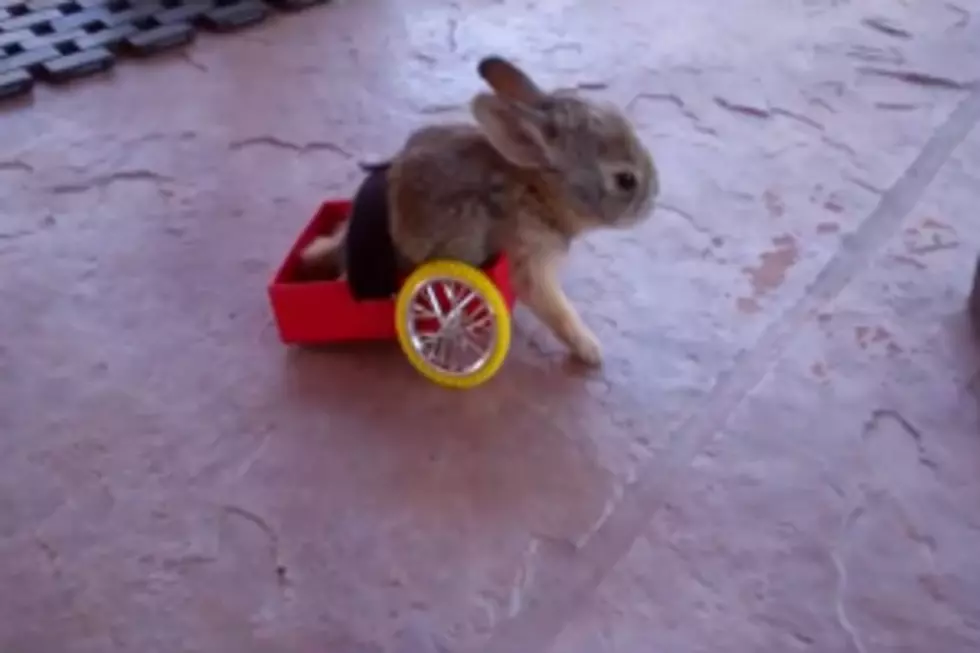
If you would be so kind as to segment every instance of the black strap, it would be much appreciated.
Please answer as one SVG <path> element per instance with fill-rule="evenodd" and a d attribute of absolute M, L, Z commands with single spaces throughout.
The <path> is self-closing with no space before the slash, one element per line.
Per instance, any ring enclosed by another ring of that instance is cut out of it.
<path fill-rule="evenodd" d="M 368 174 L 359 188 L 353 200 L 345 246 L 347 277 L 348 284 L 354 297 L 360 300 L 389 298 L 398 291 L 397 259 L 389 228 L 388 182 L 387 173 L 389 165 L 381 164 L 367 169 Z"/>

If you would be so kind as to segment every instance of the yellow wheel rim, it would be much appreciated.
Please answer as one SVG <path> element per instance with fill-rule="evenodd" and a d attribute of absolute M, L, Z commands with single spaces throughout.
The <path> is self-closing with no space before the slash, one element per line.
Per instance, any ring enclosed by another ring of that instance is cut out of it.
<path fill-rule="evenodd" d="M 477 386 L 487 381 L 499 371 L 510 347 L 511 331 L 510 314 L 504 297 L 489 277 L 477 268 L 456 261 L 433 261 L 420 266 L 404 283 L 397 297 L 395 319 L 399 343 L 409 361 L 416 370 L 432 381 L 446 387 L 465 389 Z"/>

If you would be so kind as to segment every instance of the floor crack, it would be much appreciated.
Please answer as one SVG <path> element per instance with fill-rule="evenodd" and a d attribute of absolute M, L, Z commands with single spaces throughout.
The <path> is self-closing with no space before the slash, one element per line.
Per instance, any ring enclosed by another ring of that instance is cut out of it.
<path fill-rule="evenodd" d="M 834 607 L 838 622 L 847 635 L 854 649 L 859 653 L 867 653 L 857 629 L 850 620 L 847 610 L 846 603 L 848 576 L 847 568 L 839 549 L 843 542 L 847 533 L 864 511 L 863 506 L 857 506 L 843 519 L 837 541 L 830 551 L 830 556 L 837 572 L 837 584 L 834 599 Z"/>
<path fill-rule="evenodd" d="M 721 373 L 712 391 L 707 409 L 694 411 L 671 435 L 663 450 L 669 452 L 678 469 L 689 463 L 721 428 L 768 372 L 798 334 L 802 325 L 842 291 L 858 272 L 863 269 L 911 211 L 958 144 L 962 142 L 980 119 L 980 90 L 974 89 L 932 135 L 910 166 L 881 197 L 877 205 L 854 232 L 850 245 L 839 250 L 816 276 L 805 294 L 779 318 L 770 323 L 753 348 L 740 353 L 728 368 Z M 570 615 L 580 608 L 646 529 L 662 502 L 662 494 L 669 479 L 665 478 L 663 461 L 654 461 L 642 470 L 608 519 L 577 554 L 579 562 L 589 572 L 572 575 L 554 601 L 537 603 L 526 608 L 508 622 L 508 628 L 498 631 L 484 649 L 484 653 L 508 652 L 518 650 L 545 650 L 559 635 Z M 852 641 L 857 653 L 866 652 L 851 626 Z"/>

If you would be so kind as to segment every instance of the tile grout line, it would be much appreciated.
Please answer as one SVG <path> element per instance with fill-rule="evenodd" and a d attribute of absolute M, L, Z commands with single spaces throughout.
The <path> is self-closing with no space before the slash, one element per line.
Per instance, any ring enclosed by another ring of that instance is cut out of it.
<path fill-rule="evenodd" d="M 804 323 L 823 306 L 835 298 L 866 265 L 915 206 L 947 160 L 980 120 L 980 88 L 973 88 L 934 132 L 911 164 L 882 196 L 875 208 L 818 273 L 803 296 L 781 317 L 768 326 L 753 348 L 742 352 L 731 367 L 722 373 L 704 404 L 707 408 L 692 415 L 669 436 L 667 448 L 674 473 L 689 465 L 718 430 L 722 428 L 742 403 L 763 380 Z M 484 653 L 545 653 L 578 608 L 586 603 L 600 583 L 623 557 L 647 528 L 661 505 L 660 498 L 670 479 L 662 473 L 661 461 L 654 460 L 644 465 L 633 484 L 625 488 L 621 502 L 583 548 L 561 561 L 561 581 L 556 582 L 560 599 L 551 604 L 537 603 L 500 625 L 484 649 Z"/>

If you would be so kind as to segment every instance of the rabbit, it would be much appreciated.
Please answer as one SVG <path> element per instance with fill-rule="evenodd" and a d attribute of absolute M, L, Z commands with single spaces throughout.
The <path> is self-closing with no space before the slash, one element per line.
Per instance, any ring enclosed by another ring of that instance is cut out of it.
<path fill-rule="evenodd" d="M 613 106 L 587 100 L 568 90 L 544 91 L 516 64 L 500 56 L 487 56 L 478 63 L 477 71 L 493 92 L 478 92 L 469 105 L 476 124 L 443 124 L 424 127 L 411 134 L 400 151 L 387 162 L 389 227 L 401 270 L 406 270 L 432 259 L 455 259 L 478 267 L 500 251 L 508 257 L 515 294 L 584 364 L 601 365 L 601 345 L 568 299 L 559 282 L 560 269 L 574 239 L 599 228 L 629 228 L 648 218 L 661 188 L 653 157 L 623 113 Z M 344 227 L 314 242 L 302 253 L 308 264 L 331 260 L 342 269 Z"/>

